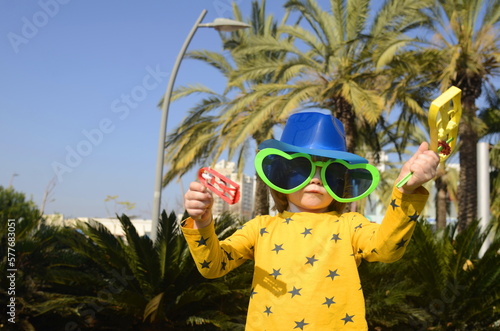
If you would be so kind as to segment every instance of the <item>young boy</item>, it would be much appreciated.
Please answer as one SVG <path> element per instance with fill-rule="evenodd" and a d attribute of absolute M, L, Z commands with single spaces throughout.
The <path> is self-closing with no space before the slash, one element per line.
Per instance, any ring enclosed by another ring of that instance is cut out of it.
<path fill-rule="evenodd" d="M 413 172 L 412 178 L 400 189 L 394 188 L 385 216 L 381 224 L 372 223 L 357 212 L 342 213 L 345 203 L 365 197 L 375 188 L 378 181 L 378 172 L 365 158 L 346 152 L 344 129 L 340 121 L 329 115 L 313 112 L 303 112 L 292 115 L 287 122 L 280 140 L 267 140 L 261 144 L 255 162 L 257 173 L 269 187 L 279 214 L 275 216 L 259 216 L 248 222 L 227 239 L 219 242 L 214 230 L 211 209 L 213 200 L 209 191 L 199 183 L 193 182 L 185 196 L 185 207 L 191 217 L 184 221 L 182 229 L 199 270 L 207 278 L 219 278 L 251 258 L 255 263 L 246 326 L 246 330 L 367 330 L 364 301 L 357 268 L 363 259 L 370 261 L 393 262 L 401 258 L 410 239 L 418 217 L 428 199 L 428 192 L 421 185 L 434 178 L 439 161 L 437 154 L 428 149 L 428 143 L 422 143 L 413 157 L 403 165 L 398 181 L 408 173 Z"/>

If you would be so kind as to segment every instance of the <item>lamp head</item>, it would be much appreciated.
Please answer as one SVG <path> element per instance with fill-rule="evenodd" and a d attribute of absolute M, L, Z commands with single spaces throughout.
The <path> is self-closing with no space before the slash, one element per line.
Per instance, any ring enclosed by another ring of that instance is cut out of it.
<path fill-rule="evenodd" d="M 242 29 L 248 28 L 251 26 L 247 24 L 239 21 L 223 18 L 216 18 L 212 23 L 202 24 L 198 25 L 201 27 L 208 27 L 213 28 L 218 31 L 227 32 L 231 32 Z"/>

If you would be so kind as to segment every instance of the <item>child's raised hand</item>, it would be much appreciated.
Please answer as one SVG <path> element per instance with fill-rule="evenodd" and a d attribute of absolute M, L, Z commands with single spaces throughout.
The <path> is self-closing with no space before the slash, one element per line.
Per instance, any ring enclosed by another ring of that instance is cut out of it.
<path fill-rule="evenodd" d="M 440 158 L 434 151 L 429 150 L 429 146 L 427 142 L 423 142 L 417 151 L 404 165 L 396 182 L 398 182 L 410 172 L 414 173 L 408 181 L 400 190 L 405 193 L 413 193 L 413 191 L 436 176 L 437 168 L 439 166 Z"/>
<path fill-rule="evenodd" d="M 195 221 L 197 227 L 202 227 L 207 226 L 210 222 L 212 218 L 212 214 L 211 210 L 213 203 L 213 197 L 211 193 L 204 185 L 198 182 L 191 182 L 189 188 L 184 197 L 185 199 L 185 207 L 187 212 Z"/>

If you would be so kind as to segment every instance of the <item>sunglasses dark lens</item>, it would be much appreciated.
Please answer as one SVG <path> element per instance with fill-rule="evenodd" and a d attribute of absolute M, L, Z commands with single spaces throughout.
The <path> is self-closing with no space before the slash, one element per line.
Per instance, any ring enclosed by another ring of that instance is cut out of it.
<path fill-rule="evenodd" d="M 367 169 L 349 169 L 339 163 L 333 163 L 328 166 L 325 174 L 326 180 L 331 190 L 339 197 L 346 199 L 358 197 L 367 191 L 373 182 L 372 174 Z"/>
<path fill-rule="evenodd" d="M 272 154 L 267 156 L 263 159 L 262 166 L 263 171 L 269 181 L 282 189 L 289 190 L 299 186 L 309 177 L 312 167 L 311 163 L 307 158 L 299 157 L 289 160 L 281 156 Z"/>

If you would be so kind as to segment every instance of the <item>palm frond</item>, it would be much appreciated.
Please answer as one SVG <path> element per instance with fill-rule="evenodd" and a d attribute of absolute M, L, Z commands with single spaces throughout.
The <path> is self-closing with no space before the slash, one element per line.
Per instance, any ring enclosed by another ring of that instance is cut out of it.
<path fill-rule="evenodd" d="M 159 282 L 160 281 L 159 264 L 159 258 L 151 240 L 146 236 L 140 237 L 131 221 L 126 215 L 118 216 L 127 240 L 127 246 L 130 247 L 130 261 L 139 262 L 133 265 L 134 269 L 134 275 L 139 278 L 142 283 L 142 288 L 146 291 L 153 291 Z"/>
<path fill-rule="evenodd" d="M 222 96 L 209 88 L 201 84 L 193 84 L 195 85 L 181 86 L 177 88 L 173 91 L 171 100 L 172 102 L 182 98 L 187 97 L 194 94 L 203 94 L 208 96 L 208 97 L 212 96 L 215 98 L 219 99 L 223 98 Z"/>
<path fill-rule="evenodd" d="M 202 61 L 217 69 L 226 77 L 230 76 L 229 75 L 234 69 L 224 56 L 223 54 L 216 52 L 204 50 L 198 51 L 191 51 L 186 54 L 186 58 L 194 59 Z"/>

